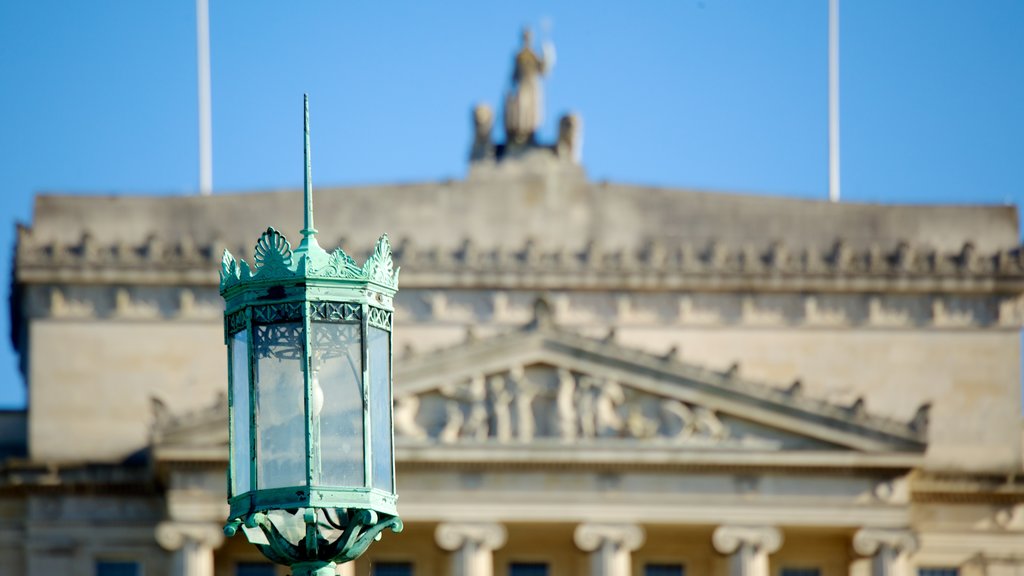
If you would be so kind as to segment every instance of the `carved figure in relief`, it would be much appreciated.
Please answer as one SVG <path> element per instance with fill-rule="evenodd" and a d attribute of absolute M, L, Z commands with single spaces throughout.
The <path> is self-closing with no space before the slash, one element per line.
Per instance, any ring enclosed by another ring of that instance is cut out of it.
<path fill-rule="evenodd" d="M 495 375 L 490 377 L 489 382 L 490 393 L 492 398 L 492 406 L 494 421 L 494 434 L 498 441 L 504 443 L 510 442 L 513 437 L 513 428 L 511 408 L 515 396 L 509 391 L 504 375 Z"/>
<path fill-rule="evenodd" d="M 597 432 L 602 435 L 616 435 L 622 432 L 625 423 L 618 411 L 618 407 L 625 402 L 625 395 L 623 389 L 618 383 L 611 381 L 606 381 L 603 386 L 599 386 L 599 393 L 595 403 Z"/>
<path fill-rule="evenodd" d="M 450 400 L 446 405 L 446 424 L 442 432 L 447 437 L 485 440 L 489 435 L 489 419 L 485 378 L 481 375 L 472 378 L 466 386 L 458 387 L 449 385 L 441 387 L 441 393 Z M 463 413 L 463 405 L 468 406 L 467 414 Z"/>
<path fill-rule="evenodd" d="M 576 381 L 571 372 L 565 369 L 558 369 L 558 389 L 556 393 L 557 423 L 556 429 L 563 440 L 571 441 L 576 439 L 578 427 L 578 422 L 576 410 Z"/>
<path fill-rule="evenodd" d="M 576 405 L 578 406 L 579 418 L 579 429 L 581 437 L 587 439 L 591 439 L 595 437 L 597 432 L 596 421 L 596 411 L 595 402 L 598 392 L 599 384 L 591 377 L 584 376 L 580 380 L 576 393 Z"/>
<path fill-rule="evenodd" d="M 420 401 L 418 396 L 412 394 L 403 396 L 396 396 L 394 400 L 394 423 L 396 435 L 410 438 L 418 440 L 425 439 L 427 435 L 426 431 L 417 423 L 416 419 L 419 411 Z"/>
<path fill-rule="evenodd" d="M 644 414 L 642 408 L 638 405 L 629 405 L 625 424 L 626 430 L 630 437 L 642 439 L 651 438 L 657 436 L 660 426 L 660 421 L 649 418 Z"/>
<path fill-rule="evenodd" d="M 492 438 L 501 443 L 532 441 L 538 433 L 567 440 L 621 437 L 640 439 L 661 438 L 680 443 L 690 442 L 713 443 L 726 441 L 731 433 L 713 409 L 686 404 L 680 400 L 632 394 L 628 397 L 626 389 L 619 382 L 586 375 L 579 376 L 564 368 L 553 369 L 556 379 L 551 389 L 527 377 L 524 368 L 520 366 L 504 374 L 479 375 L 459 385 L 442 386 L 439 391 L 444 399 L 444 423 L 436 438 L 443 443 L 454 443 L 465 438 L 482 442 Z M 395 427 L 397 435 L 415 439 L 426 439 L 430 434 L 416 421 L 420 408 L 420 399 L 415 396 L 398 396 L 395 402 Z M 538 397 L 553 405 L 542 430 L 538 431 L 535 410 Z M 657 401 L 655 414 L 645 413 L 647 401 Z"/>
<path fill-rule="evenodd" d="M 617 435 L 622 432 L 625 424 L 618 411 L 618 407 L 624 402 L 625 396 L 622 387 L 616 382 L 599 380 L 589 377 L 581 378 L 577 401 L 580 417 L 580 433 L 583 438 Z"/>
<path fill-rule="evenodd" d="M 674 400 L 663 400 L 660 405 L 661 418 L 663 427 L 667 430 L 675 432 L 669 435 L 671 439 L 682 442 L 690 438 L 694 432 L 695 422 L 695 417 L 691 409 L 680 401 Z"/>
<path fill-rule="evenodd" d="M 468 398 L 470 405 L 469 415 L 463 427 L 462 437 L 484 440 L 489 436 L 488 413 L 486 402 L 486 389 L 485 380 L 481 374 L 472 378 L 468 390 Z"/>
<path fill-rule="evenodd" d="M 509 373 L 516 404 L 518 440 L 525 442 L 532 441 L 535 431 L 535 424 L 533 410 L 533 401 L 542 390 L 527 379 L 522 368 L 516 368 Z"/>
<path fill-rule="evenodd" d="M 459 439 L 463 424 L 464 418 L 460 404 L 457 400 L 448 400 L 445 405 L 446 415 L 445 425 L 439 433 L 438 438 L 441 442 L 449 444 L 454 443 Z"/>
<path fill-rule="evenodd" d="M 694 426 L 696 433 L 705 438 L 717 441 L 725 440 L 728 436 L 728 430 L 713 411 L 704 407 L 697 407 L 694 412 L 696 419 Z"/>

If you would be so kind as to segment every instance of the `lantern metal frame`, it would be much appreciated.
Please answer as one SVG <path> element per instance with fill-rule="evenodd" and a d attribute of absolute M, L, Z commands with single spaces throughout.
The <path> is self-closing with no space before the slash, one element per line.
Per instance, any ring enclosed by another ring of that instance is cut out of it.
<path fill-rule="evenodd" d="M 224 328 L 228 350 L 229 412 L 228 520 L 224 532 L 232 537 L 239 529 L 272 561 L 292 566 L 294 574 L 333 574 L 334 563 L 355 559 L 386 529 L 401 531 L 395 484 L 392 397 L 393 363 L 393 299 L 398 289 L 399 270 L 394 267 L 388 235 L 382 235 L 362 267 L 340 248 L 329 253 L 318 245 L 313 223 L 308 100 L 306 96 L 304 112 L 304 139 L 305 163 L 303 240 L 293 251 L 287 239 L 272 227 L 265 230 L 255 246 L 253 267 L 224 250 L 220 272 L 220 292 L 225 301 Z M 361 361 L 363 485 L 359 486 L 333 486 L 319 483 L 317 468 L 321 453 L 315 379 L 313 329 L 314 321 L 358 326 Z M 301 338 L 292 342 L 300 352 L 303 387 L 302 414 L 304 422 L 304 484 L 261 489 L 259 443 L 260 423 L 257 406 L 258 366 L 255 327 L 280 325 L 293 322 L 301 326 Z M 372 329 L 387 333 L 387 390 L 374 390 L 369 339 Z M 378 483 L 374 448 L 376 436 L 386 432 L 390 456 L 390 482 Z M 304 523 L 302 538 L 287 537 L 272 517 L 275 511 L 284 511 Z M 236 406 L 248 405 L 248 438 L 236 438 Z M 235 399 L 236 376 L 239 369 L 246 370 L 247 399 Z M 245 333 L 245 366 L 238 366 L 233 342 L 241 332 Z M 386 415 L 374 414 L 375 393 L 387 393 Z M 241 440 L 248 443 L 249 462 L 236 462 L 236 448 Z M 247 466 L 248 489 L 239 491 L 236 478 L 240 466 Z M 377 421 L 383 417 L 387 419 L 386 429 Z"/>

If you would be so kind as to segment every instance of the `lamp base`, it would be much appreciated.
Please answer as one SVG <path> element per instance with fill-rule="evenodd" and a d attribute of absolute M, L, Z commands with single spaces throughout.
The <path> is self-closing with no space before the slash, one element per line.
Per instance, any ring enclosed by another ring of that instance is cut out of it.
<path fill-rule="evenodd" d="M 240 518 L 233 519 L 225 525 L 224 532 L 229 537 L 235 535 L 240 528 L 249 542 L 253 544 L 272 562 L 291 567 L 295 576 L 334 576 L 336 565 L 354 560 L 364 552 L 372 542 L 380 539 L 383 531 L 389 528 L 396 533 L 402 532 L 403 524 L 399 517 L 364 509 L 326 509 L 308 508 L 301 510 L 301 524 L 288 527 L 279 527 L 263 512 L 254 512 Z M 298 538 L 293 528 L 304 529 L 304 536 Z M 289 533 L 290 539 L 281 530 Z M 299 516 L 297 511 L 293 518 Z"/>

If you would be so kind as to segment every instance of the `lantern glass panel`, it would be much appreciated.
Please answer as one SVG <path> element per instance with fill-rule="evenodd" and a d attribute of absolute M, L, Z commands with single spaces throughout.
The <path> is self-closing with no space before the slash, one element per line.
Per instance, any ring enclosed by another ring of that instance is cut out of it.
<path fill-rule="evenodd" d="M 368 329 L 369 377 L 370 383 L 373 472 L 373 486 L 390 493 L 394 493 L 392 447 L 392 406 L 391 383 L 391 351 L 390 332 L 371 326 Z"/>
<path fill-rule="evenodd" d="M 314 415 L 313 437 L 318 440 L 320 463 L 314 482 L 324 486 L 361 487 L 365 485 L 363 420 L 364 416 L 362 379 L 363 375 L 361 324 L 324 322 L 315 321 L 311 323 L 312 348 Z"/>
<path fill-rule="evenodd" d="M 301 322 L 254 326 L 254 335 L 257 444 L 257 483 L 259 489 L 299 486 L 306 484 L 305 397 L 303 362 L 304 334 Z"/>
<path fill-rule="evenodd" d="M 250 404 L 247 331 L 244 330 L 233 335 L 231 339 L 232 407 L 232 417 L 233 465 L 232 474 L 233 484 L 231 496 L 250 491 L 251 442 L 250 433 Z"/>

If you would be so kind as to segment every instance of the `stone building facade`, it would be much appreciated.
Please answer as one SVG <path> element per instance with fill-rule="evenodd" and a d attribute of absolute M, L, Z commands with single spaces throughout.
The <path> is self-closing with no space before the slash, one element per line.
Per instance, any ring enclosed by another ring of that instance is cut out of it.
<path fill-rule="evenodd" d="M 563 116 L 558 142 L 545 144 L 520 129 L 515 142 L 494 143 L 490 108 L 476 108 L 469 175 L 462 181 L 315 190 L 323 245 L 332 234 L 352 254 L 365 257 L 380 231 L 390 233 L 402 272 L 395 314 L 397 475 L 405 533 L 387 536 L 347 570 L 352 574 L 439 576 L 607 575 L 694 576 L 1007 576 L 1024 574 L 1024 484 L 1021 480 L 1020 347 L 1024 261 L 1014 207 L 857 205 L 591 182 L 578 162 L 580 118 Z M 40 195 L 30 225 L 19 227 L 11 302 L 12 334 L 28 385 L 29 411 L 0 414 L 6 459 L 0 472 L 0 574 L 227 576 L 269 573 L 257 551 L 239 537 L 225 541 L 226 361 L 217 274 L 223 248 L 242 255 L 267 224 L 292 234 L 301 228 L 301 191 L 201 197 Z"/>

